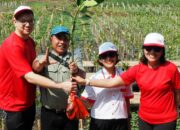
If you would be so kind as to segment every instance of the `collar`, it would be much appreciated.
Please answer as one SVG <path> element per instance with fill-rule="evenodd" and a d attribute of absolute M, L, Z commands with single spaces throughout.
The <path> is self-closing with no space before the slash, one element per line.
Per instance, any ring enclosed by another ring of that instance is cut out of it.
<path fill-rule="evenodd" d="M 116 71 L 114 76 L 113 74 L 113 76 L 109 74 L 105 68 L 103 66 L 102 70 L 102 74 L 104 78 L 104 79 L 108 79 L 113 78 L 117 76 L 119 76 L 119 74 L 120 74 L 118 69 L 115 67 L 115 71 Z"/>

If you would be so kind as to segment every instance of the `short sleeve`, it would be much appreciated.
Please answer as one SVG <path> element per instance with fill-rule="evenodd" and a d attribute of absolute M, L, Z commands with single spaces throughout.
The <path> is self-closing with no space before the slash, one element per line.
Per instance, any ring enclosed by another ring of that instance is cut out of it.
<path fill-rule="evenodd" d="M 177 68 L 176 66 L 176 68 L 172 79 L 173 85 L 176 89 L 180 89 L 180 74 Z"/>
<path fill-rule="evenodd" d="M 132 66 L 134 67 L 130 67 L 127 71 L 125 71 L 121 74 L 120 75 L 120 76 L 123 80 L 125 83 L 125 85 L 129 85 L 134 82 L 136 78 L 137 70 L 138 66 Z"/>

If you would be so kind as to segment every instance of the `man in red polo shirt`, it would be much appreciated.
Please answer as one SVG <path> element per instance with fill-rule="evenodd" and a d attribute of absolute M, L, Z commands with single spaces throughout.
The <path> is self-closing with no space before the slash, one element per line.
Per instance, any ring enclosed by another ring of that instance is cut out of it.
<path fill-rule="evenodd" d="M 0 65 L 0 108 L 6 112 L 6 124 L 7 130 L 32 130 L 33 123 L 35 116 L 35 89 L 36 89 L 35 85 L 51 88 L 57 88 L 62 89 L 66 91 L 72 91 L 76 90 L 76 83 L 68 81 L 61 83 L 56 83 L 49 79 L 34 73 L 32 69 L 32 63 L 36 56 L 35 47 L 35 43 L 31 37 L 28 36 L 33 32 L 34 24 L 34 14 L 31 8 L 27 6 L 20 6 L 14 11 L 13 18 L 13 22 L 15 27 L 15 31 L 10 34 L 8 38 L 6 38 L 0 47 L 0 60 L 1 58 Z"/>

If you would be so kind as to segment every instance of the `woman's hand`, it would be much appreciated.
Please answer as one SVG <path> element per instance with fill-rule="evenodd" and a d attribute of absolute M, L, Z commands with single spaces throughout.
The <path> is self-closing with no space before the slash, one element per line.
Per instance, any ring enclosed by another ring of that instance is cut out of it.
<path fill-rule="evenodd" d="M 75 76 L 73 76 L 72 79 L 81 85 L 86 85 L 86 79 L 83 78 L 77 75 Z"/>

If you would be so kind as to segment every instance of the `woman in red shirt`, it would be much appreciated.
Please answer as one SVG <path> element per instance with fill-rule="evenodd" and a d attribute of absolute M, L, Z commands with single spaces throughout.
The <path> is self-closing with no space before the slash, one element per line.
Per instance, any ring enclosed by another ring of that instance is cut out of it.
<path fill-rule="evenodd" d="M 93 80 L 83 79 L 79 77 L 74 77 L 75 80 L 81 84 L 84 84 L 92 86 L 108 88 L 112 87 L 116 87 L 120 85 L 128 85 L 136 81 L 137 84 L 141 92 L 139 111 L 138 113 L 139 117 L 139 130 L 176 130 L 176 121 L 178 117 L 178 110 L 177 112 L 178 101 L 175 99 L 179 99 L 180 81 L 180 73 L 179 73 L 176 65 L 165 59 L 165 49 L 164 38 L 161 34 L 157 33 L 149 33 L 145 38 L 144 43 L 142 48 L 143 50 L 143 55 L 141 59 L 140 58 L 140 63 L 130 68 L 125 72 L 118 77 L 113 79 Z"/>

